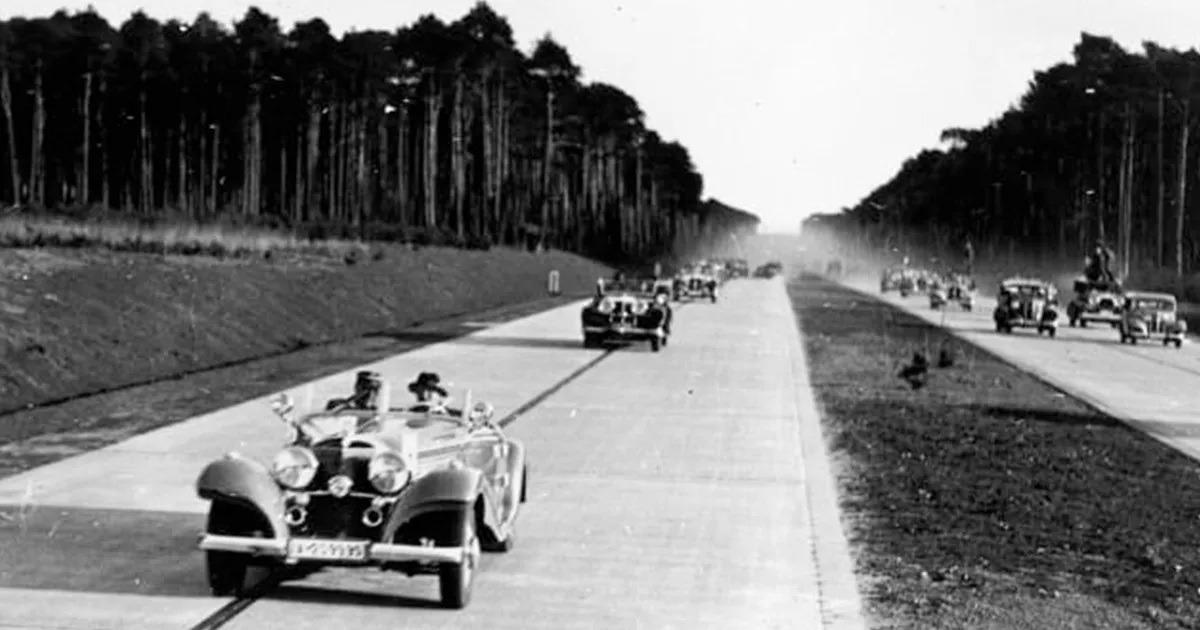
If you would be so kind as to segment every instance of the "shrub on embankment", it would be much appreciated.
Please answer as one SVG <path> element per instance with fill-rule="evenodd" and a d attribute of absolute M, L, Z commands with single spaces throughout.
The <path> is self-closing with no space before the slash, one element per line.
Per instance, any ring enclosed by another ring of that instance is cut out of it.
<path fill-rule="evenodd" d="M 423 321 L 545 297 L 548 271 L 558 269 L 563 293 L 589 292 L 598 276 L 612 273 L 604 264 L 555 250 L 539 254 L 497 247 L 488 251 L 341 242 L 287 241 L 284 237 L 210 232 L 203 238 L 180 238 L 168 247 L 166 230 L 157 241 L 147 232 L 141 236 L 144 246 L 125 248 L 142 251 L 158 249 L 171 254 L 147 254 L 65 240 L 52 247 L 24 247 L 10 239 L 0 256 L 0 411 L 162 378 L 321 343 L 407 327 Z M 135 235 L 115 229 L 105 233 L 110 243 L 137 242 Z M 198 244 L 227 253 L 215 256 Z"/>

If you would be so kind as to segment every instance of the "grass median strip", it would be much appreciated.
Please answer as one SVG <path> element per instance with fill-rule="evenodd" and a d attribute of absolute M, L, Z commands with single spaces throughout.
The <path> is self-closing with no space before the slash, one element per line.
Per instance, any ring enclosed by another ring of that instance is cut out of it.
<path fill-rule="evenodd" d="M 1197 463 L 969 345 L 890 306 L 810 275 L 791 280 L 789 291 L 806 340 L 813 384 L 839 472 L 839 486 L 861 583 L 875 627 L 936 629 L 989 628 L 1191 628 L 1200 616 L 1200 467 Z M 912 367 L 917 352 L 928 360 L 928 368 Z"/>

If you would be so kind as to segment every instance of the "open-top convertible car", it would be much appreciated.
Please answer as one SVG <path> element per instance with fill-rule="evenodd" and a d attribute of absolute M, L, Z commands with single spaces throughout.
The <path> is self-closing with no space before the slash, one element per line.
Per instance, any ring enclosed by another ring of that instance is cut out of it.
<path fill-rule="evenodd" d="M 993 315 L 996 331 L 1006 333 L 1012 333 L 1014 328 L 1036 328 L 1039 335 L 1045 333 L 1054 338 L 1058 327 L 1057 290 L 1053 284 L 1034 278 L 1012 277 L 1001 281 L 997 295 L 997 302 Z"/>
<path fill-rule="evenodd" d="M 1118 283 L 1103 281 L 1091 281 L 1085 278 L 1077 278 L 1073 284 L 1074 296 L 1072 300 L 1067 306 L 1067 317 L 1071 326 L 1086 327 L 1089 322 L 1105 322 L 1117 328 L 1121 318 L 1121 308 L 1124 301 L 1122 288 Z"/>
<path fill-rule="evenodd" d="M 448 608 L 463 608 L 469 601 L 481 551 L 508 551 L 513 543 L 516 517 L 526 497 L 526 463 L 523 443 L 507 437 L 493 419 L 494 408 L 482 401 L 471 407 L 469 391 L 462 409 L 448 408 L 436 374 L 424 373 L 408 387 L 417 397 L 416 405 L 391 407 L 388 385 L 375 372 L 359 372 L 352 397 L 330 401 L 325 408 L 298 413 L 290 396 L 282 394 L 271 406 L 288 426 L 289 436 L 281 450 L 266 464 L 233 452 L 205 466 L 197 482 L 198 496 L 211 502 L 207 527 L 199 545 L 207 554 L 208 580 L 214 595 L 240 595 L 247 587 L 249 566 L 265 567 L 279 577 L 308 574 L 325 566 L 374 566 L 411 575 L 434 574 L 439 577 L 441 602 Z"/>
<path fill-rule="evenodd" d="M 584 346 L 588 348 L 596 347 L 608 341 L 648 341 L 652 351 L 657 352 L 669 342 L 673 312 L 669 303 L 669 295 L 662 290 L 661 281 L 649 279 L 598 282 L 596 298 L 582 309 L 581 316 Z"/>
<path fill-rule="evenodd" d="M 1178 317 L 1176 298 L 1171 294 L 1152 292 L 1131 291 L 1124 294 L 1123 301 L 1120 307 L 1120 318 L 1117 325 L 1121 342 L 1135 344 L 1140 340 L 1161 339 L 1164 346 L 1173 344 L 1180 349 L 1187 331 L 1186 322 Z"/>
<path fill-rule="evenodd" d="M 706 298 L 715 303 L 717 299 L 718 287 L 719 283 L 716 277 L 702 266 L 690 266 L 683 269 L 676 277 L 674 283 L 674 299 L 679 302 L 685 299 Z"/>

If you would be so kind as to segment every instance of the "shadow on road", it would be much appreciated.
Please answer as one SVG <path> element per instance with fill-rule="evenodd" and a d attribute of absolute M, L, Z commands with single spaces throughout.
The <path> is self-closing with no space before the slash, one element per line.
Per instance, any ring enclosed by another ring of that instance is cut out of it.
<path fill-rule="evenodd" d="M 197 548 L 198 535 L 204 529 L 205 515 L 132 510 L 104 510 L 44 505 L 31 502 L 25 505 L 0 505 L 0 588 L 50 589 L 88 592 L 205 597 L 209 595 L 203 555 Z"/>

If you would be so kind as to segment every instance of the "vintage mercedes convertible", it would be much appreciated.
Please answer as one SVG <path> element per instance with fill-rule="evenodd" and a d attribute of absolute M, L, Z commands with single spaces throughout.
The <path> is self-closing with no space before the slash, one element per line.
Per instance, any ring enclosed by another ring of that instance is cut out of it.
<path fill-rule="evenodd" d="M 657 352 L 668 343 L 673 315 L 668 296 L 660 282 L 653 279 L 634 279 L 630 280 L 598 281 L 596 297 L 581 310 L 581 320 L 584 348 L 594 348 L 611 341 L 648 341 L 653 352 Z"/>
<path fill-rule="evenodd" d="M 493 419 L 494 409 L 484 401 L 471 405 L 468 391 L 463 409 L 448 408 L 436 374 L 424 373 L 408 389 L 417 395 L 416 405 L 391 407 L 389 388 L 374 372 L 360 372 L 351 398 L 329 401 L 324 409 L 299 413 L 291 397 L 283 393 L 271 406 L 285 423 L 290 434 L 280 450 L 266 464 L 233 452 L 205 466 L 196 483 L 200 498 L 211 501 L 206 530 L 199 545 L 207 554 L 208 583 L 215 596 L 242 595 L 249 587 L 248 568 L 263 567 L 277 579 L 308 574 L 327 566 L 373 566 L 410 575 L 432 574 L 439 577 L 441 604 L 452 609 L 468 605 L 481 551 L 507 552 L 512 547 L 519 506 L 526 501 L 526 460 L 524 444 L 507 437 Z"/>
<path fill-rule="evenodd" d="M 685 299 L 707 299 L 716 303 L 719 283 L 715 275 L 704 267 L 700 266 L 692 266 L 684 269 L 674 278 L 674 301 L 681 301 Z"/>

